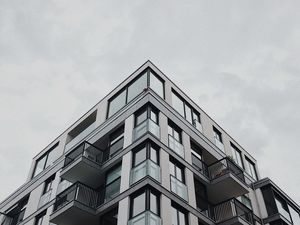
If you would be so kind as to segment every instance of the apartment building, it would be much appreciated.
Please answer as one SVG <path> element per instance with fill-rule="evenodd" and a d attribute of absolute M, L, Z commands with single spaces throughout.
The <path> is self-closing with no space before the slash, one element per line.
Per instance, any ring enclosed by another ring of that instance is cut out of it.
<path fill-rule="evenodd" d="M 255 158 L 244 149 L 152 63 L 148 61 L 138 69 L 38 154 L 33 160 L 26 183 L 16 190 L 0 204 L 0 225 L 46 225 L 50 224 L 65 225 L 206 225 L 220 224 L 263 225 L 300 224 L 300 207 L 290 197 L 268 178 L 261 179 Z"/>

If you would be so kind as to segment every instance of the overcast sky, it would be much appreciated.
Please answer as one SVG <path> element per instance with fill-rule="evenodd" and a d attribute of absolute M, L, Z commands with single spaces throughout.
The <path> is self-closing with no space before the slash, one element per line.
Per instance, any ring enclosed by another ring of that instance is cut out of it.
<path fill-rule="evenodd" d="M 262 177 L 269 176 L 290 196 L 300 203 L 300 147 L 300 62 L 300 1 L 255 0 L 217 1 L 213 0 L 179 1 L 154 1 L 134 0 L 130 1 L 66 0 L 50 0 L 46 1 L 32 0 L 21 1 L 13 0 L 0 0 L 0 183 L 0 201 L 25 182 L 32 158 L 77 119 L 149 58 L 154 63 L 258 160 Z"/>

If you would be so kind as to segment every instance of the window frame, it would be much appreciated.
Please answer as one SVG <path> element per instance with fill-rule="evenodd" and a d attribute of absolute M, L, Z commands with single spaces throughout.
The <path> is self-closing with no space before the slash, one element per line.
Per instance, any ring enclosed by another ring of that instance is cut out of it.
<path fill-rule="evenodd" d="M 222 132 L 214 126 L 213 127 L 214 139 L 217 140 L 223 144 L 224 144 L 223 141 Z"/>
<path fill-rule="evenodd" d="M 233 152 L 233 158 L 235 163 L 244 170 L 245 168 L 244 162 L 242 154 L 242 151 L 237 148 L 231 141 L 230 144 L 230 145 Z M 239 163 L 237 158 L 239 157 L 239 158 L 241 162 L 241 166 Z"/>
<path fill-rule="evenodd" d="M 135 113 L 134 114 L 134 127 L 137 127 L 144 122 L 149 119 L 155 123 L 155 124 L 159 125 L 159 110 L 152 105 L 151 104 L 147 104 L 144 106 Z M 138 123 L 137 122 L 137 117 L 146 112 L 146 118 Z M 151 117 L 151 113 L 153 112 L 156 116 L 157 121 L 154 121 Z"/>
<path fill-rule="evenodd" d="M 140 145 L 134 150 L 133 149 L 132 160 L 132 168 L 134 168 L 140 165 L 145 162 L 145 161 L 150 160 L 154 163 L 158 165 L 160 165 L 159 154 L 159 147 L 153 143 L 151 142 L 145 142 L 147 143 L 143 143 Z M 145 149 L 146 151 L 146 158 L 144 160 L 137 164 L 136 163 L 135 165 L 136 161 L 135 155 L 139 152 Z M 151 158 L 151 148 L 153 148 L 156 152 L 156 154 L 157 162 L 153 161 Z"/>
<path fill-rule="evenodd" d="M 188 217 L 188 213 L 181 207 L 175 203 L 172 202 L 171 205 L 171 211 L 174 210 L 176 210 L 176 217 L 177 225 L 187 225 L 189 224 Z M 179 214 L 179 212 L 184 215 L 184 224 L 181 224 Z M 173 225 L 173 212 L 171 212 L 171 219 Z"/>
<path fill-rule="evenodd" d="M 122 126 L 121 126 L 114 131 L 109 134 L 108 149 L 108 157 L 111 158 L 113 157 L 121 151 L 124 147 L 124 134 L 125 128 L 123 124 Z M 122 148 L 119 149 L 111 154 L 111 152 L 110 151 L 112 146 L 116 143 L 121 140 L 122 139 L 123 139 L 123 143 Z M 117 135 L 119 136 L 112 137 L 118 133 L 119 132 L 121 133 L 119 134 Z"/>
<path fill-rule="evenodd" d="M 185 167 L 175 160 L 171 159 L 169 160 L 169 166 L 170 178 L 171 176 L 173 177 L 177 180 L 184 184 L 185 184 Z M 181 174 L 182 180 L 178 179 L 177 173 L 178 173 L 177 167 L 181 172 Z M 170 164 L 172 164 L 174 168 L 174 171 L 175 175 L 171 174 L 170 166 L 171 166 Z"/>
<path fill-rule="evenodd" d="M 105 177 L 105 185 L 104 183 L 105 189 L 105 201 L 107 197 L 106 193 L 107 195 L 107 187 L 110 186 L 114 183 L 115 183 L 119 180 L 121 181 L 122 165 L 123 164 L 118 164 L 108 170 L 107 172 L 106 170 Z M 107 179 L 110 173 L 117 169 L 118 168 L 120 168 L 120 175 L 114 179 L 112 180 L 108 183 L 107 184 Z M 119 191 L 118 191 L 120 194 L 120 187 L 119 185 Z M 108 199 L 111 200 L 112 198 Z M 115 196 L 112 197 L 114 198 Z"/>
<path fill-rule="evenodd" d="M 180 143 L 182 144 L 182 132 L 181 128 L 176 125 L 175 123 L 170 120 L 168 122 L 168 135 L 169 135 Z M 176 139 L 178 138 L 175 138 L 174 133 L 177 132 L 179 137 L 179 140 Z M 172 131 L 172 134 L 169 133 L 169 129 L 173 130 Z"/>
<path fill-rule="evenodd" d="M 247 167 L 246 171 L 253 179 L 258 180 L 258 177 L 255 164 L 253 161 L 246 156 L 245 155 L 246 166 L 247 164 L 246 168 Z M 254 170 L 253 173 L 254 171 L 254 178 L 252 172 L 252 171 L 250 167 L 250 164 Z"/>
<path fill-rule="evenodd" d="M 35 218 L 34 225 L 36 225 L 43 224 L 44 220 L 44 216 L 45 217 L 47 213 L 47 209 L 38 214 Z M 42 221 L 41 222 L 38 220 L 42 219 Z"/>

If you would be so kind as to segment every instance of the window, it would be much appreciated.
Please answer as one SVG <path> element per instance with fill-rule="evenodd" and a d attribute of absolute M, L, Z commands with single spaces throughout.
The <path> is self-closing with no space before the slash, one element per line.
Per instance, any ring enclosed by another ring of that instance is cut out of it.
<path fill-rule="evenodd" d="M 133 218 L 137 216 L 146 211 L 150 211 L 158 216 L 159 216 L 160 212 L 159 201 L 159 194 L 156 192 L 152 190 L 148 189 L 145 190 L 131 197 L 131 201 L 130 218 Z"/>
<path fill-rule="evenodd" d="M 178 164 L 173 161 L 171 161 L 169 162 L 170 174 L 171 176 L 175 177 L 175 178 L 183 183 L 184 183 L 184 168 L 177 165 L 175 164 Z"/>
<path fill-rule="evenodd" d="M 172 91 L 172 104 L 174 109 L 190 123 L 198 129 L 203 129 L 198 126 L 197 127 L 197 123 L 200 123 L 200 114 L 194 109 L 185 101 L 173 90 Z"/>
<path fill-rule="evenodd" d="M 154 163 L 159 164 L 158 159 L 158 147 L 151 143 L 147 143 L 141 147 L 140 150 L 137 151 L 133 153 L 133 167 L 135 167 L 139 165 L 148 159 L 149 159 L 154 162 Z"/>
<path fill-rule="evenodd" d="M 256 180 L 257 180 L 257 176 L 256 172 L 255 165 L 250 159 L 246 157 L 246 162 L 245 160 L 246 164 L 247 172 L 248 172 L 250 176 Z"/>
<path fill-rule="evenodd" d="M 171 211 L 172 221 L 172 225 L 186 225 L 188 224 L 187 219 L 186 213 L 185 213 L 180 209 L 176 206 L 172 205 L 171 209 L 172 213 Z"/>
<path fill-rule="evenodd" d="M 276 194 L 274 195 L 275 197 L 275 202 L 278 210 L 278 214 L 279 213 L 283 216 L 288 220 L 291 221 L 291 218 L 288 210 L 288 206 L 286 202 L 280 197 Z"/>
<path fill-rule="evenodd" d="M 59 144 L 59 142 L 58 142 L 53 146 L 41 157 L 36 161 L 34 172 L 32 177 L 34 177 L 40 173 L 45 169 L 51 165 L 53 164 L 53 163 L 58 157 L 56 150 L 56 148 Z"/>
<path fill-rule="evenodd" d="M 36 217 L 35 221 L 35 225 L 42 225 L 44 220 L 45 220 L 45 216 L 47 211 L 46 210 L 44 211 L 37 216 Z"/>
<path fill-rule="evenodd" d="M 180 143 L 182 143 L 181 133 L 181 129 L 173 123 L 174 122 L 169 121 L 168 126 L 168 134 L 173 138 Z"/>
<path fill-rule="evenodd" d="M 10 225 L 14 225 L 18 224 L 23 221 L 24 216 L 26 208 L 28 202 L 29 196 L 27 196 L 21 200 L 16 204 L 12 207 L 12 209 L 6 214 L 12 219 L 10 223 Z"/>
<path fill-rule="evenodd" d="M 208 216 L 209 205 L 208 203 L 207 190 L 206 186 L 196 179 L 195 180 L 195 185 L 196 201 L 196 205 L 198 209 L 200 209 L 201 212 Z"/>
<path fill-rule="evenodd" d="M 123 149 L 124 139 L 124 126 L 123 126 L 117 130 L 111 134 L 110 133 L 109 140 L 109 156 L 112 157 L 118 152 L 122 149 Z"/>
<path fill-rule="evenodd" d="M 108 102 L 108 111 L 107 118 L 111 117 L 114 114 L 122 108 L 140 94 L 148 87 L 149 87 L 157 94 L 161 97 L 164 98 L 164 81 L 162 80 L 150 70 L 146 70 L 146 71 L 142 73 L 139 77 L 131 82 L 131 83 L 115 96 L 111 98 Z"/>
<path fill-rule="evenodd" d="M 191 143 L 191 153 L 200 160 L 202 160 L 202 151 L 197 145 L 192 142 Z"/>
<path fill-rule="evenodd" d="M 236 146 L 231 143 L 232 155 L 234 160 L 236 164 L 240 166 L 242 168 L 244 168 L 242 157 L 242 153 L 241 152 Z"/>
<path fill-rule="evenodd" d="M 300 225 L 300 217 L 298 212 L 293 209 L 289 204 L 288 206 L 289 210 L 292 220 L 293 224 L 296 225 Z"/>
<path fill-rule="evenodd" d="M 106 181 L 105 186 L 106 184 L 105 193 L 105 200 L 107 201 L 111 199 L 117 195 L 118 194 L 119 194 L 120 189 L 121 171 L 121 165 L 116 166 L 118 167 L 113 168 L 107 173 L 106 177 Z"/>
<path fill-rule="evenodd" d="M 251 201 L 249 197 L 245 195 L 241 196 L 241 202 L 248 207 L 248 208 L 252 210 L 252 205 Z"/>
<path fill-rule="evenodd" d="M 43 189 L 43 194 L 44 194 L 50 191 L 51 189 L 52 191 L 52 188 L 53 182 L 55 178 L 55 174 L 53 175 L 46 180 L 45 182 L 44 191 Z"/>
<path fill-rule="evenodd" d="M 150 105 L 147 105 L 135 114 L 135 127 L 136 127 L 145 121 L 145 120 L 150 119 L 155 123 L 158 124 L 158 110 L 154 107 Z"/>
<path fill-rule="evenodd" d="M 213 127 L 214 138 L 215 140 L 220 142 L 223 143 L 222 136 L 222 134 L 217 128 Z"/>

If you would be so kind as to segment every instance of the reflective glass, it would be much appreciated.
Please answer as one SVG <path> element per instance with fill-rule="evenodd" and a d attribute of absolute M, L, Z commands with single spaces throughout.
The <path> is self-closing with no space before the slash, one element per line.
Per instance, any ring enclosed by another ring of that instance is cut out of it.
<path fill-rule="evenodd" d="M 121 176 L 121 166 L 119 166 L 117 167 L 108 173 L 106 180 L 106 184 L 108 184 L 115 180 Z"/>
<path fill-rule="evenodd" d="M 155 150 L 153 147 L 150 147 L 150 158 L 153 162 L 158 163 L 157 154 L 156 148 Z"/>
<path fill-rule="evenodd" d="M 150 71 L 150 88 L 155 92 L 161 97 L 164 98 L 164 91 L 163 82 L 159 79 L 153 74 Z"/>
<path fill-rule="evenodd" d="M 144 148 L 140 150 L 134 154 L 134 166 L 136 166 L 140 164 L 142 162 L 146 160 L 146 147 L 144 147 Z"/>
<path fill-rule="evenodd" d="M 137 126 L 141 123 L 147 119 L 147 109 L 145 109 L 145 111 L 140 114 L 136 116 L 136 126 Z"/>
<path fill-rule="evenodd" d="M 138 196 L 133 199 L 132 213 L 132 217 L 133 217 L 141 213 L 141 212 L 145 211 L 146 199 L 146 194 L 144 193 Z"/>
<path fill-rule="evenodd" d="M 185 116 L 184 113 L 184 104 L 183 102 L 176 94 L 172 93 L 172 104 L 174 109 L 180 113 L 183 117 Z"/>
<path fill-rule="evenodd" d="M 292 221 L 294 225 L 300 225 L 300 217 L 299 215 L 292 207 L 288 206 L 289 207 L 289 211 L 292 218 Z"/>
<path fill-rule="evenodd" d="M 151 211 L 156 214 L 158 214 L 157 196 L 150 192 L 150 211 Z"/>
<path fill-rule="evenodd" d="M 129 102 L 142 92 L 147 86 L 147 73 L 144 74 L 128 87 L 128 92 L 127 103 Z"/>
<path fill-rule="evenodd" d="M 126 102 L 126 90 L 125 90 L 120 93 L 120 94 L 110 101 L 109 106 L 109 112 L 108 117 L 112 116 L 114 114 L 124 106 L 125 106 Z"/>
<path fill-rule="evenodd" d="M 34 176 L 35 176 L 41 172 L 43 171 L 45 164 L 47 156 L 46 154 L 44 157 L 37 161 L 35 169 Z"/>
<path fill-rule="evenodd" d="M 193 123 L 192 118 L 192 112 L 191 108 L 187 105 L 185 105 L 185 109 L 186 119 L 188 122 Z"/>

